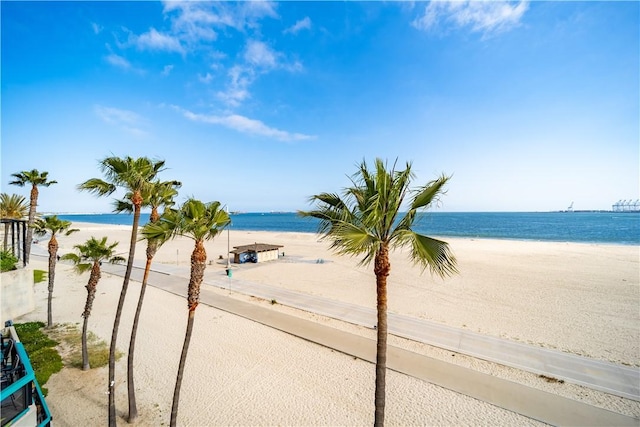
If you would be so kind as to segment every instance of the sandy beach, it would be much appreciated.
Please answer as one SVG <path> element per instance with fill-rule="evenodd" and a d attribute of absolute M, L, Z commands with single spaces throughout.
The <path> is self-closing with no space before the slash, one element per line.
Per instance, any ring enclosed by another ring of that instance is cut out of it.
<path fill-rule="evenodd" d="M 443 280 L 413 267 L 403 252 L 392 253 L 389 283 L 389 311 L 429 320 L 465 330 L 631 366 L 640 367 L 640 248 L 632 246 L 446 238 L 457 258 L 460 274 Z M 374 365 L 202 304 L 198 308 L 183 384 L 178 423 L 186 426 L 225 425 L 369 425 L 373 422 Z M 335 256 L 315 234 L 230 231 L 231 247 L 260 242 L 283 245 L 281 259 L 258 264 L 233 265 L 233 278 L 271 285 L 369 307 L 375 307 L 375 279 L 371 267 L 359 267 L 357 259 Z M 186 324 L 187 306 L 185 299 L 152 287 L 147 290 L 136 349 L 136 380 L 140 418 L 135 425 L 168 425 L 176 372 Z M 390 370 L 387 375 L 387 425 L 535 425 L 539 423 L 523 416 Z M 99 425 L 107 421 L 106 368 L 84 372 L 67 367 L 48 381 L 49 401 L 56 426 Z M 640 418 L 640 403 L 574 385 L 547 383 L 533 374 L 467 357 L 390 335 L 389 343 L 516 382 Z M 68 265 L 57 265 L 53 309 L 55 323 L 80 323 L 88 276 L 76 276 Z M 88 327 L 109 343 L 122 278 L 103 274 Z M 126 258 L 130 227 L 73 223 L 82 231 L 59 239 L 61 255 L 91 236 L 109 236 Z M 373 330 L 217 288 L 211 291 L 373 338 Z M 165 243 L 153 262 L 188 267 L 193 242 L 185 238 Z M 227 237 L 226 233 L 205 245 L 210 262 L 205 277 L 225 276 Z M 131 282 L 124 310 L 118 342 L 119 349 L 126 353 L 140 283 Z M 116 365 L 118 424 L 126 425 L 126 356 Z M 14 321 L 46 320 L 46 282 L 35 286 L 37 310 Z M 33 256 L 31 268 L 46 269 L 46 258 Z M 144 261 L 146 242 L 139 242 L 135 259 Z M 39 244 L 46 253 L 46 240 Z"/>

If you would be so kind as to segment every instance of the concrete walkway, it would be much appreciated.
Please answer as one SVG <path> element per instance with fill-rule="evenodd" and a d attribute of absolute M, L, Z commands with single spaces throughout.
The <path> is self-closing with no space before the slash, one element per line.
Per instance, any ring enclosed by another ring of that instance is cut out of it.
<path fill-rule="evenodd" d="M 499 378 L 388 345 L 387 368 L 415 377 L 549 424 L 558 425 L 593 426 L 640 426 L 640 420 Z M 349 333 L 262 307 L 220 295 L 206 288 L 211 285 L 271 300 L 275 299 L 278 303 L 368 326 L 375 324 L 375 315 L 372 310 L 323 298 L 238 280 L 224 276 L 207 274 L 200 295 L 201 303 L 235 314 L 353 356 L 375 363 L 376 344 L 374 340 Z M 149 285 L 183 296 L 186 296 L 189 272 L 188 268 L 164 265 L 156 265 L 150 275 Z M 457 350 L 471 348 L 471 355 L 486 358 L 478 355 L 487 352 L 516 351 L 507 345 L 505 340 L 490 337 L 485 341 L 480 342 L 464 337 L 469 332 L 453 329 L 458 336 Z M 520 364 L 535 362 L 542 366 L 550 366 L 556 362 L 546 362 L 543 355 L 549 350 L 535 355 L 537 347 L 519 344 Z M 415 339 L 416 332 L 402 332 L 403 323 L 397 320 L 404 316 L 389 316 L 389 332 Z M 445 348 L 452 343 L 451 331 L 439 331 L 431 331 L 430 344 L 441 334 L 444 345 L 432 344 Z M 103 271 L 123 276 L 125 270 L 124 266 L 103 265 Z M 132 272 L 132 280 L 141 281 L 143 269 L 137 264 Z M 417 327 L 410 327 L 415 330 L 428 329 L 427 322 L 415 319 Z M 591 373 L 591 377 L 597 378 L 603 374 Z M 567 355 L 580 359 L 591 360 L 577 356 Z M 564 374 L 555 376 L 565 378 Z"/>

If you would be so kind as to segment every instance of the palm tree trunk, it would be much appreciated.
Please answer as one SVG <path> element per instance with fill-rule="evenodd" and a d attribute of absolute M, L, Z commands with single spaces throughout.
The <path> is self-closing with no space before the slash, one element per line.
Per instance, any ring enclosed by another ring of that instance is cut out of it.
<path fill-rule="evenodd" d="M 170 423 L 171 427 L 176 427 L 180 391 L 187 354 L 193 328 L 195 312 L 199 299 L 200 288 L 204 277 L 204 271 L 206 267 L 206 252 L 202 240 L 196 240 L 195 247 L 191 257 L 191 271 L 188 292 L 188 302 L 189 314 L 185 339 L 181 355 L 174 393 L 173 400 Z"/>
<path fill-rule="evenodd" d="M 48 244 L 49 259 L 48 268 L 48 317 L 48 326 L 50 329 L 53 325 L 52 314 L 52 301 L 54 286 L 55 271 L 55 267 L 57 259 L 58 243 L 53 233 Z"/>
<path fill-rule="evenodd" d="M 177 420 L 180 392 L 188 350 L 194 324 L 195 310 L 189 310 L 188 319 L 184 342 L 179 365 L 174 392 L 170 421 L 170 427 L 175 427 Z"/>
<path fill-rule="evenodd" d="M 82 335 L 82 370 L 85 371 L 90 369 L 87 341 L 87 335 L 88 321 L 92 308 L 93 300 L 94 302 L 98 282 L 101 276 L 101 274 L 99 262 L 94 262 L 88 283 L 86 286 L 87 292 L 87 297 L 83 314 L 82 315 L 84 319 Z"/>
<path fill-rule="evenodd" d="M 376 277 L 377 301 L 377 342 L 376 365 L 375 406 L 375 411 L 374 426 L 379 427 L 384 425 L 386 383 L 386 363 L 387 341 L 387 279 L 390 269 L 389 256 L 387 246 L 383 245 L 376 255 L 374 270 Z"/>
<path fill-rule="evenodd" d="M 122 288 L 118 304 L 113 326 L 109 357 L 109 372 L 108 393 L 109 397 L 108 412 L 108 419 L 109 427 L 116 427 L 115 389 L 115 363 L 116 349 L 118 330 L 132 269 L 135 252 L 135 248 L 140 215 L 140 209 L 142 198 L 139 193 L 133 195 L 132 202 L 134 205 L 134 214 L 129 252 L 128 260 Z"/>
<path fill-rule="evenodd" d="M 89 370 L 90 368 L 88 353 L 87 338 L 88 316 L 85 316 L 83 321 L 82 338 L 82 370 L 85 371 Z"/>
<path fill-rule="evenodd" d="M 128 399 L 129 409 L 127 422 L 132 423 L 138 415 L 135 392 L 134 375 L 134 362 L 135 344 L 139 320 L 141 312 L 152 260 L 157 250 L 157 245 L 150 242 L 147 247 L 147 259 L 138 302 L 133 322 L 129 348 L 127 367 Z"/>
<path fill-rule="evenodd" d="M 28 226 L 26 234 L 26 241 L 24 257 L 25 262 L 28 263 L 29 262 L 32 240 L 33 234 L 33 230 L 32 226 L 34 223 L 36 213 L 38 194 L 39 193 L 36 185 L 33 185 L 30 194 L 30 207 L 28 221 Z"/>

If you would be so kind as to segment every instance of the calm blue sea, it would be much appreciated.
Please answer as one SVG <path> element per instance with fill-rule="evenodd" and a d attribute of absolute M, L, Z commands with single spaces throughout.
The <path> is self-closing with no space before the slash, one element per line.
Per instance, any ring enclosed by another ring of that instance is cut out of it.
<path fill-rule="evenodd" d="M 523 240 L 621 244 L 628 245 L 640 245 L 640 213 L 588 212 L 572 212 L 568 213 L 551 212 L 547 213 L 422 213 L 415 228 L 420 233 L 433 236 L 443 236 Z M 232 215 L 232 229 L 243 230 L 293 232 L 317 232 L 317 221 L 311 218 L 300 218 L 294 213 L 241 213 Z M 60 214 L 59 217 L 74 222 L 84 222 L 106 224 L 132 225 L 132 215 L 120 214 Z M 141 214 L 141 224 L 148 222 L 149 214 Z"/>

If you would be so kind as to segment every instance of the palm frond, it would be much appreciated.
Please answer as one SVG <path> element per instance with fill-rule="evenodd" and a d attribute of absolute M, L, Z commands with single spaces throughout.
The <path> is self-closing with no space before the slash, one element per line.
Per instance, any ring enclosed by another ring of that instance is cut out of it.
<path fill-rule="evenodd" d="M 123 213 L 121 212 L 129 213 L 133 213 L 134 211 L 134 207 L 133 203 L 130 202 L 131 193 L 127 193 L 129 197 L 125 196 L 125 199 L 119 200 L 117 199 L 112 202 L 113 210 L 113 212 L 118 213 Z"/>
<path fill-rule="evenodd" d="M 81 191 L 87 191 L 94 194 L 98 196 L 107 196 L 115 192 L 117 188 L 116 185 L 98 178 L 92 178 L 78 185 L 77 189 Z"/>
<path fill-rule="evenodd" d="M 445 277 L 457 273 L 456 260 L 447 243 L 440 240 L 419 234 L 412 231 L 405 231 L 398 236 L 400 242 L 409 244 L 411 248 L 411 259 L 415 265 L 421 266 L 423 270 L 428 269 L 433 273 L 441 277 Z"/>
<path fill-rule="evenodd" d="M 444 193 L 443 188 L 450 178 L 449 176 L 442 175 L 437 179 L 432 181 L 418 190 L 414 196 L 411 206 L 411 209 L 419 209 L 427 206 L 437 200 L 437 196 Z"/>

